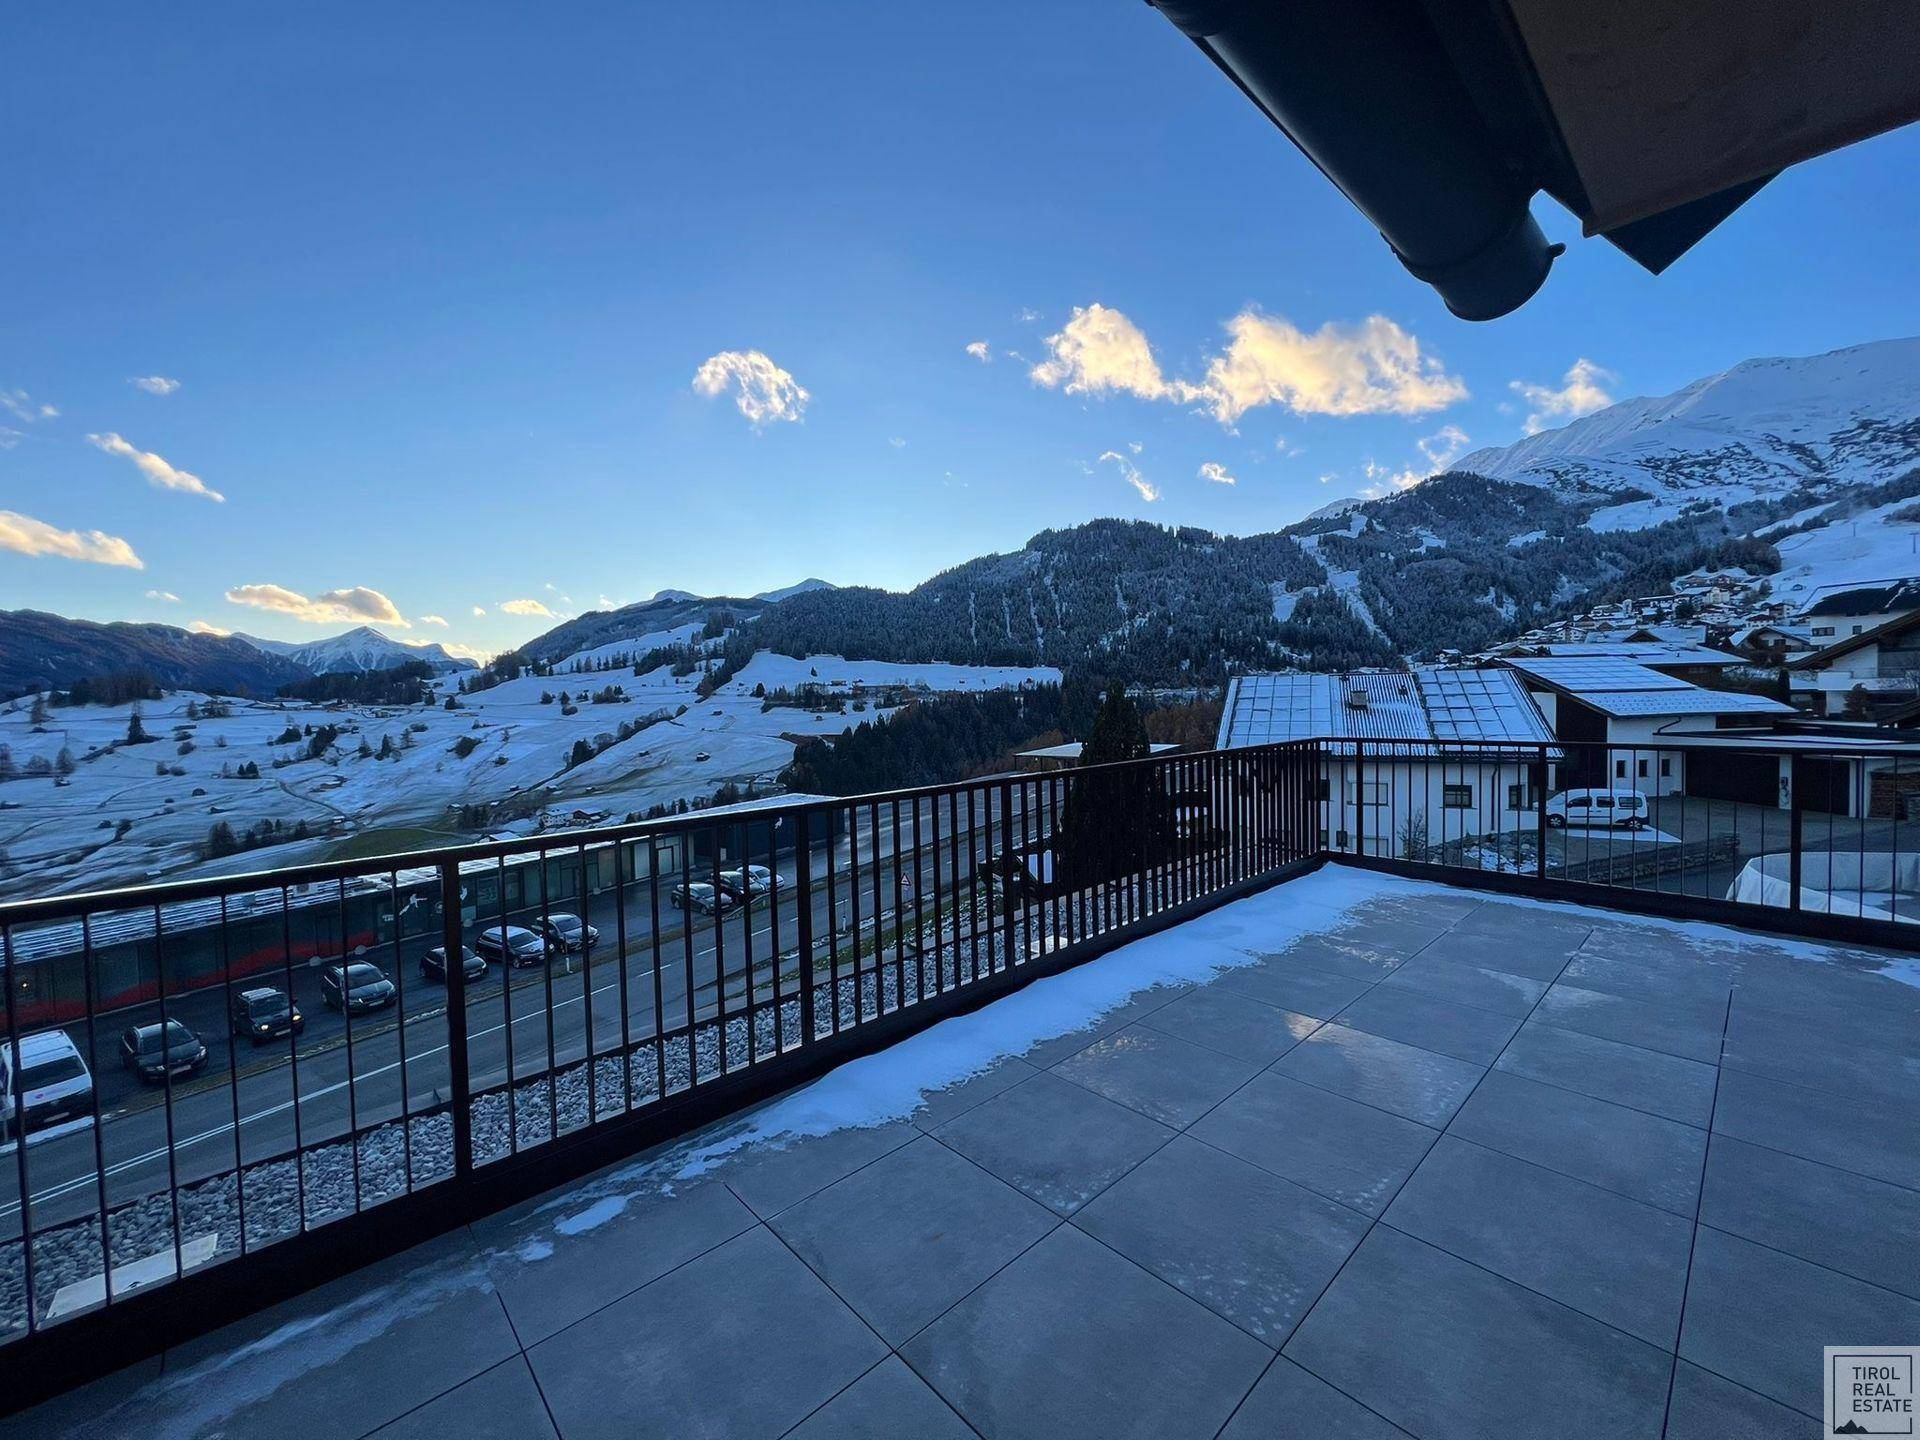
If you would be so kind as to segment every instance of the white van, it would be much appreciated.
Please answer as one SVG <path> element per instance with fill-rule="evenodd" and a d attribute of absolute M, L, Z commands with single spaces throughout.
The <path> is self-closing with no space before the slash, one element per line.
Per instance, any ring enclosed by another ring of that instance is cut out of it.
<path fill-rule="evenodd" d="M 63 1031 L 54 1030 L 21 1037 L 17 1053 L 12 1040 L 0 1040 L 0 1121 L 7 1139 L 83 1117 L 91 1117 L 93 1106 L 93 1080 L 78 1049 Z"/>
<path fill-rule="evenodd" d="M 1573 788 L 1550 797 L 1546 803 L 1546 824 L 1556 828 L 1618 827 L 1639 828 L 1649 823 L 1650 807 L 1646 794 L 1632 788 Z"/>

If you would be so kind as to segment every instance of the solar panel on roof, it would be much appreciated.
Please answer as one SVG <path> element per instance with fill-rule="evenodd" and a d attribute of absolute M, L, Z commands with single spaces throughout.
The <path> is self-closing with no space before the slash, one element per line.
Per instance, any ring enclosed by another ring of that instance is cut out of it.
<path fill-rule="evenodd" d="M 1507 662 L 1513 669 L 1559 688 L 1590 694 L 1631 691 L 1673 690 L 1682 691 L 1694 688 L 1689 682 L 1672 677 L 1633 661 L 1615 658 L 1553 658 L 1512 659 Z"/>

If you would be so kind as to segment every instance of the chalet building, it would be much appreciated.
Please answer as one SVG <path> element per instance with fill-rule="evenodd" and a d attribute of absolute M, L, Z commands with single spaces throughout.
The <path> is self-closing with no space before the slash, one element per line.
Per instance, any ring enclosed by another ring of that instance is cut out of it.
<path fill-rule="evenodd" d="M 1880 719 L 1920 698 L 1920 607 L 1834 641 L 1789 663 L 1790 687 L 1796 704 L 1816 716 L 1861 719 Z"/>
<path fill-rule="evenodd" d="M 1885 584 L 1827 592 L 1800 616 L 1815 645 L 1829 645 L 1864 634 L 1892 621 L 1920 612 L 1920 579 L 1907 579 Z"/>
<path fill-rule="evenodd" d="M 1535 659 L 1582 661 L 1618 661 L 1644 667 L 1671 679 L 1677 679 L 1695 685 L 1707 685 L 1720 680 L 1727 672 L 1747 665 L 1744 657 L 1691 640 L 1661 638 L 1642 628 L 1621 639 L 1593 639 L 1571 642 L 1552 642 L 1506 647 L 1500 657 L 1512 661 Z"/>
<path fill-rule="evenodd" d="M 1319 826 L 1328 843 L 1374 855 L 1396 854 L 1467 835 L 1511 832 L 1532 825 L 1546 756 L 1546 787 L 1553 787 L 1553 732 L 1514 672 L 1489 666 L 1332 674 L 1258 674 L 1236 677 L 1229 686 L 1216 744 L 1223 749 L 1316 738 L 1327 738 L 1329 755 L 1320 782 Z"/>

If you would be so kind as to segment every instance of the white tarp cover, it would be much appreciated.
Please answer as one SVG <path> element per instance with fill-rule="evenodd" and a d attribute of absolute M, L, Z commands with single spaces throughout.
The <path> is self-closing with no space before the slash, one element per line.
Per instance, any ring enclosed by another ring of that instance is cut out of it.
<path fill-rule="evenodd" d="M 1862 918 L 1920 923 L 1920 853 L 1870 852 L 1866 853 L 1812 852 L 1803 854 L 1800 884 L 1800 903 L 1802 910 L 1851 915 Z M 1731 900 L 1787 908 L 1792 904 L 1791 855 L 1780 852 L 1756 856 L 1738 873 L 1726 897 Z"/>

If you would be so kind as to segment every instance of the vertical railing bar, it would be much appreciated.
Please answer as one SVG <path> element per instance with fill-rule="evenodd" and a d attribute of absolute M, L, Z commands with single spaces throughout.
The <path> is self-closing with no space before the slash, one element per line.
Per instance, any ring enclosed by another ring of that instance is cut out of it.
<path fill-rule="evenodd" d="M 96 1082 L 92 1089 L 91 1101 L 97 1190 L 99 1201 L 103 1251 L 103 1303 L 111 1304 L 112 1247 L 100 1088 Z M 99 1064 L 95 962 L 91 932 L 92 910 L 82 912 L 83 993 L 86 1012 L 88 1062 L 98 1070 Z M 237 1164 L 240 1144 L 236 1092 L 236 1132 L 235 1137 Z M 245 1249 L 244 1207 L 241 1212 L 241 1249 Z M 236 1191 L 242 1189 L 238 1167 L 236 1173 Z M 23 1132 L 20 1142 L 23 1151 L 25 1146 Z M 225 903 L 222 899 L 224 928 Z M 11 994 L 12 986 L 9 977 L 8 987 Z"/>
<path fill-rule="evenodd" d="M 724 827 L 716 825 L 710 827 L 711 871 L 714 900 L 713 924 L 718 1068 L 717 1077 L 726 1077 L 730 1069 L 726 999 L 727 979 L 724 954 L 724 931 L 725 893 L 720 884 L 720 838 Z M 743 915 L 748 907 L 744 902 L 741 906 Z"/>
<path fill-rule="evenodd" d="M 173 1236 L 177 1277 L 184 1273 L 184 1255 L 181 1238 L 178 1167 L 172 1100 L 171 1063 L 166 1049 L 170 1034 L 167 1006 L 167 991 L 165 975 L 166 959 L 164 925 L 161 905 L 156 903 L 153 908 L 155 931 L 156 985 L 160 1012 L 160 1037 L 162 1048 L 163 1102 Z M 20 1146 L 25 1149 L 24 1135 Z"/>
<path fill-rule="evenodd" d="M 298 1195 L 298 1230 L 303 1233 L 307 1228 L 307 1196 L 304 1174 L 304 1144 L 302 1136 L 302 1098 L 299 1080 L 299 1033 L 290 1027 L 289 1034 L 289 1064 L 292 1095 L 292 1120 L 294 1129 L 296 1184 Z M 287 991 L 290 1008 L 297 1008 L 292 955 L 290 888 L 281 885 L 283 958 Z"/>
<path fill-rule="evenodd" d="M 585 1126 L 595 1125 L 598 1119 L 597 1074 L 597 1056 L 594 1021 L 592 971 L 592 946 L 589 939 L 592 913 L 591 895 L 587 872 L 586 846 L 584 842 L 579 847 L 580 922 L 582 1013 L 587 1095 Z"/>
<path fill-rule="evenodd" d="M 656 837 L 650 832 L 646 837 L 649 855 L 649 955 L 652 973 L 653 1027 L 656 1073 L 656 1103 L 664 1103 L 667 1096 L 666 1045 L 664 1010 L 664 989 L 659 892 L 659 850 Z M 628 1110 L 632 1109 L 631 1061 L 626 1065 Z"/>
<path fill-rule="evenodd" d="M 813 949 L 810 812 L 803 809 L 795 816 L 796 876 L 795 915 L 797 951 L 796 980 L 799 988 L 800 1030 L 798 1048 L 810 1047 L 815 1041 L 815 1001 L 813 977 Z M 780 1048 L 778 1024 L 776 1030 L 776 1054 Z"/>
<path fill-rule="evenodd" d="M 406 1004 L 404 951 L 401 942 L 402 920 L 399 873 L 397 868 L 389 874 L 394 933 L 393 953 L 396 993 L 395 1013 L 400 1079 L 399 1121 L 402 1139 L 404 1191 L 410 1194 L 414 1191 L 410 1095 L 406 1035 Z M 448 968 L 463 964 L 463 955 L 456 951 L 448 955 Z"/>
<path fill-rule="evenodd" d="M 539 954 L 542 966 L 547 1052 L 546 1086 L 549 1106 L 549 1130 L 546 1143 L 555 1143 L 559 1135 L 557 1094 L 559 1083 L 554 1009 L 552 932 L 549 875 L 551 850 L 543 846 L 537 852 L 540 886 Z"/>
<path fill-rule="evenodd" d="M 739 853 L 737 872 L 740 877 L 742 893 L 741 910 L 747 1061 L 749 1067 L 758 1061 L 757 1040 L 758 1030 L 756 1008 L 755 963 L 753 943 L 754 918 L 753 914 L 754 898 L 749 868 L 750 862 L 749 830 L 746 821 L 737 822 Z"/>
<path fill-rule="evenodd" d="M 444 860 L 438 867 L 441 914 L 441 941 L 444 954 L 448 957 L 446 1016 L 448 1075 L 455 1181 L 464 1182 L 471 1178 L 474 1162 L 471 1128 L 473 1099 L 468 1046 L 468 1011 L 464 957 L 465 942 L 458 861 Z M 509 984 L 509 966 L 502 965 L 502 986 Z"/>
<path fill-rule="evenodd" d="M 358 1214 L 362 1207 L 359 1142 L 360 1135 L 357 1117 L 357 1076 L 354 1054 L 349 961 L 348 956 L 348 922 L 345 881 L 342 876 L 336 882 L 340 943 L 339 967 L 341 1006 L 345 1021 L 346 1089 L 349 1113 L 349 1141 L 354 1194 L 354 1212 Z"/>
<path fill-rule="evenodd" d="M 507 926 L 507 879 L 506 858 L 504 852 L 498 856 L 497 890 L 497 931 L 501 952 L 502 984 L 506 1071 L 506 1088 L 509 1140 L 508 1153 L 513 1156 L 519 1152 L 519 1136 L 517 1116 L 517 1065 L 515 1052 L 513 1007 L 512 1000 L 514 959 L 506 938 Z"/>
<path fill-rule="evenodd" d="M 31 1195 L 28 1156 L 29 1147 L 24 1087 L 16 1084 L 8 1097 L 16 1134 L 15 1153 L 20 1202 L 22 1265 L 26 1325 L 29 1335 L 38 1329 L 36 1284 Z M 0 948 L 4 953 L 5 1005 L 9 1041 L 13 1051 L 10 1075 L 16 1078 L 22 1074 L 23 1065 L 21 1036 L 16 1003 L 15 959 L 11 924 L 0 924 Z M 112 1267 L 110 1251 L 105 1262 L 109 1288 Z"/>
<path fill-rule="evenodd" d="M 234 1189 L 236 1204 L 238 1251 L 244 1255 L 247 1249 L 245 1166 L 242 1142 L 242 1117 L 238 1087 L 238 1038 L 232 1022 L 234 997 L 229 934 L 229 896 L 223 892 L 220 896 L 219 946 L 221 958 L 222 997 L 229 1056 L 229 1082 L 235 1166 Z M 89 957 L 86 984 L 90 1059 L 95 1055 L 91 963 Z M 102 1197 L 104 1205 L 104 1161 L 98 1148 L 99 1104 L 96 1084 L 94 1098 L 97 1163 L 102 1164 Z M 110 1276 L 112 1268 L 110 1258 L 103 1274 Z M 85 939 L 86 917 L 83 917 L 83 943 Z M 293 1003 L 289 994 L 289 1015 Z"/>

